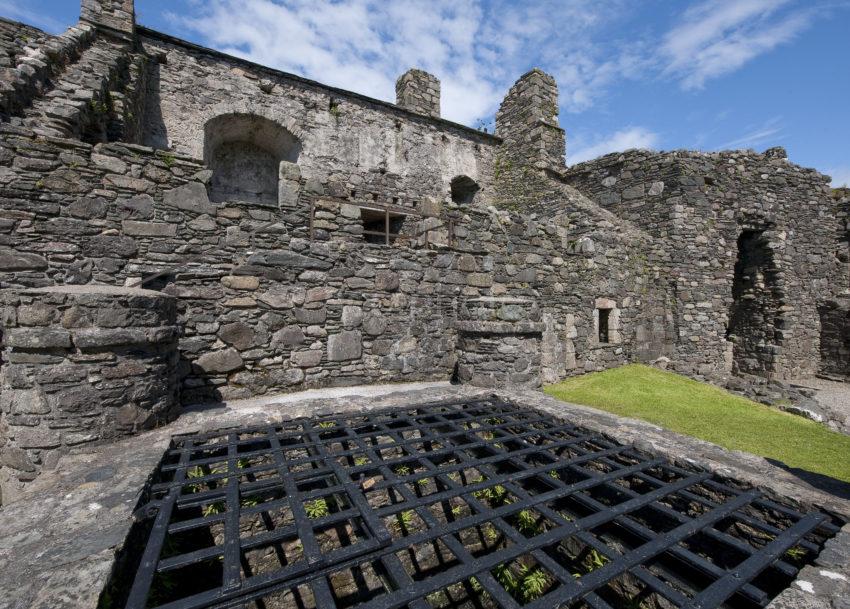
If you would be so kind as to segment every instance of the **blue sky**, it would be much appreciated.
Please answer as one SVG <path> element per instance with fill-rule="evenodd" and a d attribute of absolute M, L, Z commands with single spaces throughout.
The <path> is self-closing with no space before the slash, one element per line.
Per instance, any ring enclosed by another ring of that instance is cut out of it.
<path fill-rule="evenodd" d="M 561 90 L 561 124 L 566 130 L 568 163 L 631 147 L 711 150 L 786 146 L 792 161 L 832 174 L 836 186 L 850 181 L 850 0 L 542 0 L 531 2 L 501 0 L 136 0 L 137 18 L 141 24 L 274 67 L 390 101 L 394 100 L 394 79 L 412 65 L 434 72 L 442 81 L 444 117 L 473 126 L 486 125 L 492 130 L 492 118 L 502 97 L 516 78 L 535 65 L 555 75 Z M 74 0 L 0 0 L 0 14 L 56 32 L 77 20 L 79 3 Z"/>

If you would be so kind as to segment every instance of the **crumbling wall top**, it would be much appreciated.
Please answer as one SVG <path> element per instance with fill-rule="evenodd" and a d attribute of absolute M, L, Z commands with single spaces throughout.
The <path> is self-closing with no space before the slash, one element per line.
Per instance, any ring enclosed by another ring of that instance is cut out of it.
<path fill-rule="evenodd" d="M 562 170 L 564 166 L 565 142 L 565 134 L 559 123 L 558 88 L 555 79 L 536 67 L 521 77 L 510 90 L 504 99 L 496 115 L 496 135 L 503 138 L 507 147 L 519 158 L 524 158 L 528 164 L 540 169 Z"/>
<path fill-rule="evenodd" d="M 134 0 L 81 0 L 81 7 L 80 20 L 87 22 L 99 27 L 104 27 L 132 37 L 135 32 L 135 21 Z"/>
<path fill-rule="evenodd" d="M 397 80 L 396 87 L 397 105 L 417 113 L 434 117 L 440 117 L 440 82 L 437 77 L 424 71 L 415 68 L 409 70 Z"/>

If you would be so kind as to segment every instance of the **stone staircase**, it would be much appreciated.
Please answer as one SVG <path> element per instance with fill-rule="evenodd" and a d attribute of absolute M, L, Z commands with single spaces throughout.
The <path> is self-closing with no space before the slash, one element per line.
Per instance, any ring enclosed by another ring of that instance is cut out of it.
<path fill-rule="evenodd" d="M 60 36 L 35 35 L 32 28 L 5 20 L 0 20 L 0 45 L 4 53 L 0 65 L 0 117 L 8 119 L 14 116 L 21 116 L 37 97 L 42 96 L 53 88 L 53 80 L 65 70 L 69 64 L 75 63 L 95 39 L 95 30 L 91 25 L 83 24 L 70 28 Z"/>
<path fill-rule="evenodd" d="M 52 88 L 42 96 L 34 99 L 30 107 L 23 111 L 23 124 L 43 135 L 58 137 L 72 137 L 93 143 L 107 140 L 107 126 L 114 112 L 114 107 L 111 91 L 120 89 L 127 77 L 131 49 L 126 41 L 105 36 L 98 36 L 91 45 L 82 52 L 78 60 L 66 66 L 63 72 L 56 77 Z"/>

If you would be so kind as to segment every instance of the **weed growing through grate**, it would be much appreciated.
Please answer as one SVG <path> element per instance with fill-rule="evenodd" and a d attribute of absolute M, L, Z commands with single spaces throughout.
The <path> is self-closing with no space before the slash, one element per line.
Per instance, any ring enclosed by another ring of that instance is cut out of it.
<path fill-rule="evenodd" d="M 325 517 L 331 513 L 328 505 L 328 501 L 324 498 L 320 498 L 312 501 L 309 501 L 304 504 L 304 509 L 309 519 L 317 519 Z"/>
<path fill-rule="evenodd" d="M 523 605 L 530 603 L 542 597 L 557 585 L 557 580 L 544 568 L 538 564 L 529 556 L 523 556 L 510 563 L 498 565 L 491 573 L 499 584 L 518 602 Z"/>
<path fill-rule="evenodd" d="M 579 577 L 590 573 L 606 565 L 610 560 L 594 548 L 588 548 L 585 552 L 583 557 L 580 562 L 580 563 L 584 571 L 574 575 L 574 577 Z"/>
<path fill-rule="evenodd" d="M 415 513 L 413 510 L 404 510 L 396 514 L 391 519 L 391 529 L 400 536 L 407 536 L 418 530 L 424 530 L 421 519 Z"/>
<path fill-rule="evenodd" d="M 524 509 L 506 519 L 518 531 L 526 537 L 530 538 L 540 534 L 548 528 L 546 520 L 538 513 L 531 509 Z"/>
<path fill-rule="evenodd" d="M 596 549 L 573 537 L 569 537 L 557 543 L 544 549 L 545 553 L 559 564 L 563 569 L 571 574 L 574 578 L 578 579 L 606 565 L 611 560 Z"/>
<path fill-rule="evenodd" d="M 498 484 L 494 486 L 472 492 L 473 496 L 480 501 L 484 501 L 492 508 L 496 508 L 513 503 L 515 499 L 502 484 Z M 477 482 L 484 482 L 483 478 Z"/>

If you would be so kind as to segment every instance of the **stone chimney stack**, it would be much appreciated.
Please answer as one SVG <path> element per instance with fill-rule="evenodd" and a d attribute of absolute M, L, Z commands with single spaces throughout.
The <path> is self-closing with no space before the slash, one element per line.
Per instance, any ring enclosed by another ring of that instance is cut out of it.
<path fill-rule="evenodd" d="M 563 170 L 565 164 L 565 133 L 559 124 L 558 88 L 555 79 L 536 67 L 520 78 L 509 91 L 496 115 L 496 135 L 502 138 L 506 149 L 518 159 L 539 169 Z"/>
<path fill-rule="evenodd" d="M 134 0 L 81 0 L 81 7 L 80 20 L 101 28 L 108 29 L 128 37 L 133 37 L 135 30 L 135 21 Z"/>
<path fill-rule="evenodd" d="M 416 113 L 439 118 L 440 114 L 440 81 L 433 75 L 418 69 L 410 69 L 397 80 L 396 85 L 397 105 Z"/>

